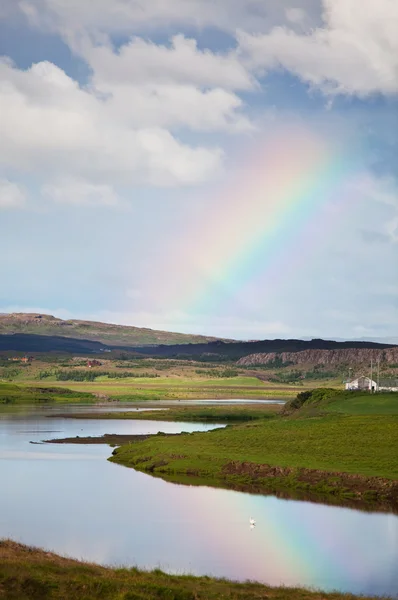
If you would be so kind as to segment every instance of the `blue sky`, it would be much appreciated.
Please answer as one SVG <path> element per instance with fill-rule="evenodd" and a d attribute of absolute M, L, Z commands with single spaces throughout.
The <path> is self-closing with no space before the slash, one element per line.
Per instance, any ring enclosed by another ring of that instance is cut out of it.
<path fill-rule="evenodd" d="M 46 312 L 65 318 L 85 318 L 141 326 L 246 339 L 316 336 L 347 338 L 398 337 L 398 4 L 393 0 L 218 0 L 145 0 L 56 0 L 3 0 L 0 7 L 0 215 L 0 312 Z M 317 155 L 301 174 L 302 147 L 289 141 L 289 132 L 298 131 L 305 147 L 308 140 L 344 165 L 344 180 L 321 191 L 307 215 L 299 201 L 290 213 L 282 203 L 289 187 L 291 197 L 301 180 L 289 180 L 289 172 L 317 178 Z M 272 171 L 273 147 L 283 142 L 279 173 Z M 246 271 L 239 274 L 227 271 L 227 264 L 244 257 Z M 246 252 L 258 223 L 262 239 L 251 253 Z M 268 222 L 279 217 L 270 242 Z M 271 194 L 281 189 L 281 205 Z M 291 166 L 284 170 L 284 150 Z"/>

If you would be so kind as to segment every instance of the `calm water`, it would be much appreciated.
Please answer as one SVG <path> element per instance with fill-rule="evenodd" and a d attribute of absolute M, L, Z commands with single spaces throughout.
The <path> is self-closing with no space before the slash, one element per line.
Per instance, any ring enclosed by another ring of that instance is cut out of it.
<path fill-rule="evenodd" d="M 398 517 L 392 514 L 366 513 L 348 509 L 209 488 L 174 485 L 108 462 L 111 450 L 108 446 L 56 445 L 33 445 L 28 442 L 57 437 L 111 433 L 145 433 L 190 431 L 211 429 L 210 425 L 139 421 L 71 420 L 46 416 L 38 411 L 33 416 L 3 417 L 0 421 L 0 479 L 4 486 L 0 495 L 0 537 L 8 537 L 75 557 L 106 564 L 160 567 L 173 573 L 190 572 L 197 574 L 210 574 L 243 580 L 253 579 L 274 585 L 300 585 L 360 593 L 398 596 Z M 252 531 L 249 526 L 250 515 L 256 519 L 257 525 Z"/>

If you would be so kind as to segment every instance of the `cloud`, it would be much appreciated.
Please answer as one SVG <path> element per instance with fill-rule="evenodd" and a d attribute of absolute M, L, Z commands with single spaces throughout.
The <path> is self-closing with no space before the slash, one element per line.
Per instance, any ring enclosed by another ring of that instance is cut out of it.
<path fill-rule="evenodd" d="M 109 84 L 114 83 L 127 85 L 132 83 L 136 85 L 144 83 L 161 84 L 187 84 L 196 86 L 200 88 L 219 88 L 235 90 L 246 90 L 254 88 L 254 80 L 243 64 L 239 62 L 236 52 L 219 53 L 198 49 L 196 40 L 187 38 L 182 33 L 172 37 L 169 46 L 159 45 L 152 42 L 138 37 L 134 37 L 115 52 L 109 44 L 96 46 L 86 42 L 81 48 L 83 55 L 94 71 L 96 81 L 105 81 Z"/>
<path fill-rule="evenodd" d="M 299 8 L 289 7 L 285 9 L 285 14 L 288 21 L 292 23 L 301 23 L 305 18 L 305 12 L 301 9 Z"/>
<path fill-rule="evenodd" d="M 199 28 L 214 27 L 233 32 L 239 27 L 254 31 L 265 31 L 277 23 L 286 22 L 285 10 L 291 8 L 291 0 L 251 0 L 247 2 L 240 0 L 170 0 L 105 0 L 98 0 L 94 3 L 90 0 L 20 0 L 18 6 L 33 25 L 60 31 L 83 29 L 93 32 L 124 32 L 134 30 L 152 30 L 156 28 L 187 25 Z M 299 0 L 300 8 L 304 13 L 307 24 L 312 23 L 319 17 L 319 0 Z"/>
<path fill-rule="evenodd" d="M 16 209 L 23 208 L 26 203 L 26 193 L 23 187 L 17 184 L 6 179 L 0 179 L 0 209 Z"/>
<path fill-rule="evenodd" d="M 118 205 L 120 201 L 117 195 L 111 186 L 102 184 L 94 184 L 86 181 L 78 180 L 62 180 L 56 183 L 46 184 L 42 187 L 41 191 L 44 196 L 58 203 L 77 205 L 96 206 L 101 205 L 111 207 Z"/>
<path fill-rule="evenodd" d="M 208 179 L 219 169 L 222 155 L 219 148 L 194 147 L 181 143 L 166 129 L 155 123 L 139 128 L 139 106 L 121 107 L 122 102 L 115 102 L 113 97 L 104 97 L 89 88 L 82 88 L 61 69 L 48 61 L 37 63 L 24 72 L 4 59 L 0 64 L 0 161 L 7 167 L 44 176 L 50 171 L 54 177 L 64 176 L 101 183 L 149 183 L 153 185 L 174 185 L 195 184 Z M 206 108 L 211 111 L 212 103 L 208 101 Z"/>
<path fill-rule="evenodd" d="M 172 37 L 168 46 L 161 45 L 136 37 L 115 50 L 109 41 L 98 45 L 87 36 L 69 40 L 75 52 L 84 59 L 92 71 L 90 90 L 99 97 L 106 99 L 107 107 L 119 121 L 123 119 L 132 127 L 162 127 L 173 130 L 183 127 L 198 131 L 215 131 L 237 132 L 249 130 L 253 127 L 243 112 L 243 101 L 231 90 L 253 90 L 257 84 L 246 68 L 239 62 L 236 52 L 218 53 L 198 49 L 196 40 L 177 35 Z"/>
<path fill-rule="evenodd" d="M 389 95 L 398 93 L 398 3 L 394 0 L 324 0 L 324 23 L 309 34 L 300 34 L 285 26 L 274 28 L 270 33 L 254 35 L 242 32 L 239 36 L 241 49 L 254 69 L 266 71 L 278 68 L 286 69 L 307 83 L 331 95 L 344 94 L 365 97 L 374 93 L 379 93 Z"/>

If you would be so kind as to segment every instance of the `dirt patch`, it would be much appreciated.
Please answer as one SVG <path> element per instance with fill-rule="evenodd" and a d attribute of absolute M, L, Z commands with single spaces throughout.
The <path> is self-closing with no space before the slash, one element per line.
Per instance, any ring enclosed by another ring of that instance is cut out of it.
<path fill-rule="evenodd" d="M 386 501 L 394 505 L 398 505 L 398 481 L 377 477 L 367 477 L 362 475 L 337 472 L 332 472 L 302 468 L 281 467 L 247 462 L 232 461 L 223 466 L 222 473 L 225 476 L 249 477 L 254 482 L 260 480 L 291 480 L 292 485 L 299 487 L 307 486 L 315 490 L 322 487 L 330 493 L 339 494 L 351 494 L 359 500 L 367 499 L 377 501 Z"/>

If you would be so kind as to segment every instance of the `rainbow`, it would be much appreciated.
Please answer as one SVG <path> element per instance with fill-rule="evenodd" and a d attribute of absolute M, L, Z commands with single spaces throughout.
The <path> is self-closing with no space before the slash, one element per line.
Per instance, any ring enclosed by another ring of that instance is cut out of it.
<path fill-rule="evenodd" d="M 177 282 L 167 282 L 164 287 L 166 304 L 171 308 L 198 315 L 209 313 L 226 301 L 244 303 L 247 310 L 250 304 L 250 284 L 261 277 L 271 284 L 279 277 L 285 277 L 312 256 L 317 244 L 321 244 L 326 231 L 333 231 L 333 224 L 340 216 L 346 202 L 350 200 L 350 186 L 357 173 L 353 148 L 327 142 L 314 132 L 302 129 L 290 130 L 271 136 L 259 145 L 249 159 L 239 167 L 237 176 L 213 198 L 211 206 L 207 202 L 205 209 L 187 235 L 180 236 L 168 255 L 178 275 Z"/>
<path fill-rule="evenodd" d="M 183 512 L 198 515 L 201 526 L 196 533 L 198 545 L 208 547 L 211 574 L 233 578 L 239 574 L 241 578 L 256 580 L 275 586 L 281 585 L 313 587 L 327 590 L 351 591 L 358 594 L 380 585 L 384 578 L 387 582 L 393 571 L 386 538 L 388 515 L 374 514 L 369 520 L 369 515 L 349 509 L 295 501 L 281 500 L 271 496 L 254 495 L 208 488 L 188 488 L 186 495 L 190 500 L 180 507 Z M 375 536 L 379 543 L 377 550 L 363 542 L 369 536 Z M 382 552 L 386 567 L 381 575 L 380 561 L 376 560 L 378 549 Z M 254 530 L 249 529 L 249 515 L 254 515 L 257 523 Z M 353 536 L 353 531 L 360 531 L 361 525 L 364 532 L 363 538 Z"/>

